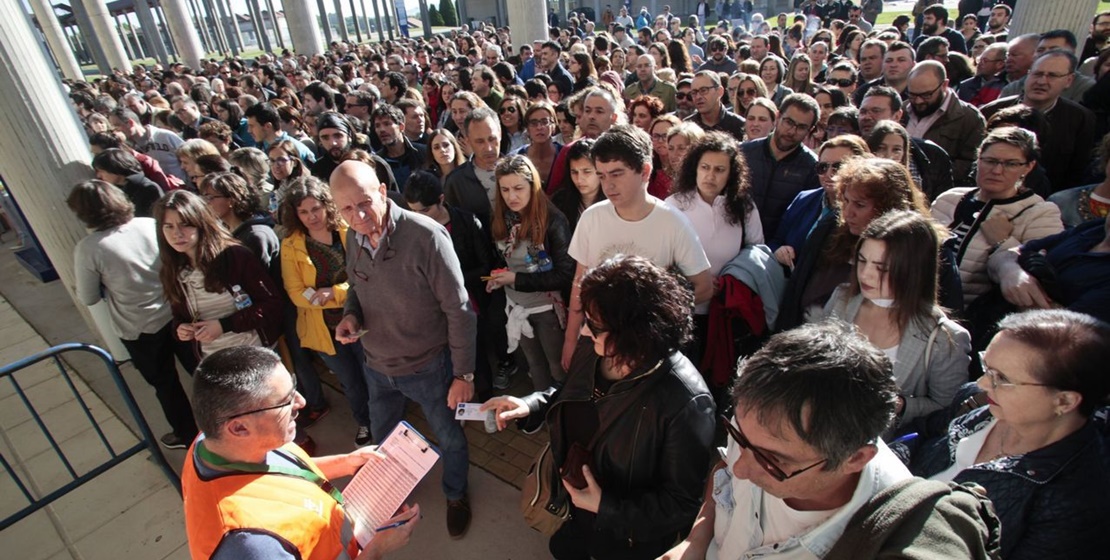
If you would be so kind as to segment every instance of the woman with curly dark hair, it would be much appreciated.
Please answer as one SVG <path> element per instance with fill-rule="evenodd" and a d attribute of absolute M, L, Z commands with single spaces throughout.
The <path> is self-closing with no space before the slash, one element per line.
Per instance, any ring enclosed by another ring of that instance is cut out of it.
<path fill-rule="evenodd" d="M 665 108 L 664 104 L 659 98 L 649 95 L 639 95 L 629 103 L 627 109 L 629 122 L 648 133 L 650 136 L 650 131 L 652 122 L 655 118 L 663 114 Z"/>
<path fill-rule="evenodd" d="M 692 295 L 674 276 L 642 257 L 616 255 L 584 275 L 581 285 L 581 300 L 586 322 L 571 362 L 565 385 L 519 398 L 506 395 L 489 400 L 482 408 L 495 411 L 498 427 L 503 430 L 509 420 L 520 419 L 521 429 L 539 429 L 545 421 L 550 433 L 550 453 L 558 474 L 544 482 L 553 488 L 548 510 L 564 512 L 569 517 L 548 543 L 553 558 L 654 558 L 666 551 L 692 522 L 701 501 L 714 430 L 712 398 L 694 365 L 679 351 L 690 335 Z"/>

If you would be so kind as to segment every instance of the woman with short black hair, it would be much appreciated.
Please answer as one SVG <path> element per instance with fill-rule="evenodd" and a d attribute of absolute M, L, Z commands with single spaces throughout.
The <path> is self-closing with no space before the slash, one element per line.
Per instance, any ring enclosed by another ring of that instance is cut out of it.
<path fill-rule="evenodd" d="M 152 205 L 164 194 L 159 186 L 144 175 L 141 164 L 132 154 L 125 150 L 113 148 L 102 151 L 93 158 L 92 165 L 98 179 L 114 185 L 120 188 L 134 205 L 134 215 L 140 217 L 152 217 Z"/>

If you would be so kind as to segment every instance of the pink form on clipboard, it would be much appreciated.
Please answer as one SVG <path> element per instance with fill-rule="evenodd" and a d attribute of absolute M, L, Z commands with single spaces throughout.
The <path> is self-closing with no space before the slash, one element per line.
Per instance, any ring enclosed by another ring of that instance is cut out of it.
<path fill-rule="evenodd" d="M 386 460 L 372 460 L 362 467 L 343 490 L 345 501 L 344 509 L 354 522 L 355 537 L 364 548 L 374 536 L 376 528 L 380 527 L 394 515 L 419 482 L 432 468 L 440 456 L 439 452 L 417 431 L 408 422 L 401 421 L 383 442 L 378 451 L 386 456 Z"/>

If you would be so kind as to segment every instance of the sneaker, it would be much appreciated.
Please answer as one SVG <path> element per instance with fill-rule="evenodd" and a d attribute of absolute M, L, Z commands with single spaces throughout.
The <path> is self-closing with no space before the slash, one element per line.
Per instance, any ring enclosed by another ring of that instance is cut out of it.
<path fill-rule="evenodd" d="M 497 371 L 493 374 L 493 380 L 492 384 L 495 389 L 502 390 L 507 389 L 510 385 L 510 377 L 518 371 L 518 367 L 514 360 L 510 357 L 503 360 L 498 363 Z"/>
<path fill-rule="evenodd" d="M 466 533 L 469 527 L 471 519 L 471 513 L 468 498 L 464 496 L 461 500 L 447 500 L 447 508 L 446 517 L 449 536 L 453 539 L 461 539 Z"/>
<path fill-rule="evenodd" d="M 165 434 L 159 438 L 161 445 L 167 449 L 185 449 L 189 447 L 190 441 L 178 436 L 174 432 Z"/>
<path fill-rule="evenodd" d="M 307 410 L 307 409 L 298 415 L 296 422 L 302 429 L 310 427 L 327 415 L 330 411 L 330 406 L 325 404 L 323 407 L 317 409 Z"/>
<path fill-rule="evenodd" d="M 356 446 L 360 447 L 365 446 L 371 443 L 372 439 L 370 429 L 368 426 L 359 426 L 356 435 L 355 440 Z"/>

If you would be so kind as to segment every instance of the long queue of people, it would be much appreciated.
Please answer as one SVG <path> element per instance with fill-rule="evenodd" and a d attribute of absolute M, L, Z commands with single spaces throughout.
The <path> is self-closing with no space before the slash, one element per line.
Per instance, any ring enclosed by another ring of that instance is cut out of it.
<path fill-rule="evenodd" d="M 556 471 L 548 510 L 570 512 L 549 541 L 555 558 L 863 557 L 894 549 L 944 551 L 955 557 L 1070 558 L 1098 555 L 1109 543 L 1110 477 L 1106 477 L 1110 331 L 1110 149 L 1104 93 L 1110 85 L 1110 12 L 1096 15 L 1083 53 L 1068 30 L 1007 38 L 1010 6 L 999 2 L 976 30 L 951 28 L 945 7 L 925 6 L 914 42 L 904 28 L 873 26 L 849 5 L 847 22 L 803 8 L 792 25 L 752 17 L 751 30 L 658 24 L 633 34 L 619 20 L 598 31 L 552 28 L 551 40 L 515 46 L 507 27 L 366 45 L 335 44 L 326 55 L 227 60 L 70 85 L 73 103 L 88 129 L 97 179 L 76 184 L 66 202 L 92 232 L 76 248 L 78 298 L 90 305 L 104 299 L 138 370 L 153 387 L 173 431 L 160 439 L 165 447 L 227 449 L 245 415 L 292 407 L 298 441 L 329 409 L 313 359 L 336 374 L 357 427 L 355 446 L 379 442 L 403 416 L 406 398 L 421 405 L 443 453 L 448 533 L 461 538 L 470 524 L 466 438 L 452 414 L 459 402 L 483 401 L 500 429 L 549 430 Z M 243 412 L 228 402 L 191 404 L 177 377 L 176 360 L 206 388 L 243 346 L 279 349 L 295 381 L 291 398 Z M 269 550 L 271 535 L 197 541 L 241 556 Z M 952 486 L 912 486 L 912 476 L 982 485 L 994 509 Z M 527 371 L 531 395 L 506 396 L 513 374 Z M 729 436 L 718 461 L 712 449 L 716 427 Z M 888 526 L 872 526 L 893 506 L 903 507 Z M 190 450 L 199 471 L 213 465 Z M 928 517 L 938 530 L 914 531 Z"/>

